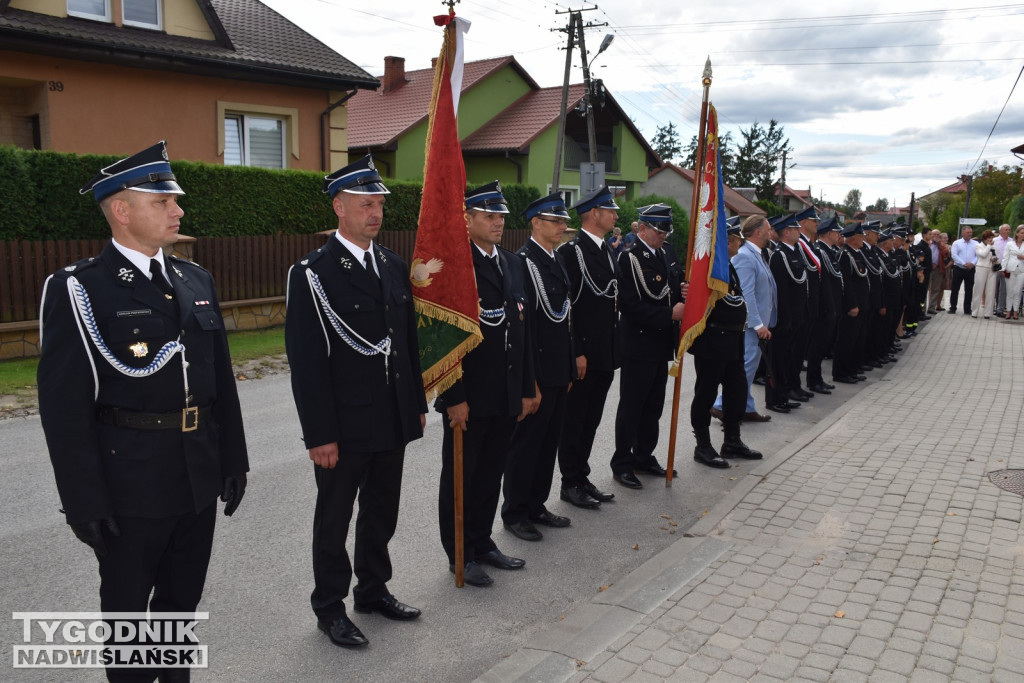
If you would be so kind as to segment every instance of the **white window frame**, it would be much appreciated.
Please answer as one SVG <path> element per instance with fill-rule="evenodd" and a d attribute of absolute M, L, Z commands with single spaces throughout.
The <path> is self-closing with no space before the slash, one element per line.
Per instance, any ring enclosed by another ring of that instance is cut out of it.
<path fill-rule="evenodd" d="M 79 11 L 72 10 L 71 6 L 71 0 L 68 0 L 66 4 L 68 16 L 90 19 L 109 23 L 112 21 L 111 12 L 111 0 L 104 0 L 105 15 L 100 15 Z"/>
<path fill-rule="evenodd" d="M 284 127 L 282 157 L 282 168 L 289 168 L 288 158 L 300 159 L 299 151 L 299 131 L 298 120 L 299 112 L 297 108 L 282 107 L 218 101 L 217 106 L 217 121 L 218 153 L 223 162 L 226 147 L 225 122 L 226 118 L 238 116 L 244 117 L 275 118 L 283 121 Z M 243 149 L 243 165 L 248 166 L 247 154 Z"/>
<path fill-rule="evenodd" d="M 561 185 L 559 190 L 563 192 L 563 196 L 565 199 L 565 204 L 567 208 L 573 206 L 579 198 L 580 192 L 580 186 Z M 547 194 L 549 195 L 555 191 L 551 184 L 547 184 L 546 189 Z"/>
<path fill-rule="evenodd" d="M 151 24 L 143 22 L 130 21 L 126 19 L 125 5 L 136 0 L 121 0 L 122 20 L 123 25 L 158 30 L 162 30 L 163 15 L 162 8 L 162 0 L 152 0 L 156 3 L 157 16 L 157 20 L 156 24 Z"/>

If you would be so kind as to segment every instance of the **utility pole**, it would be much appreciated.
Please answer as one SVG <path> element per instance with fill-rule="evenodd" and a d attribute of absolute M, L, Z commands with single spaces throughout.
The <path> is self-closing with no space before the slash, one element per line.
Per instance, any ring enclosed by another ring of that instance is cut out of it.
<path fill-rule="evenodd" d="M 567 34 L 566 58 L 563 85 L 560 121 L 556 144 L 555 161 L 552 184 L 552 192 L 559 189 L 561 168 L 563 163 L 563 155 L 568 102 L 569 81 L 571 72 L 572 51 L 577 40 L 581 51 L 585 88 L 585 104 L 587 108 L 587 115 L 589 158 L 591 162 L 596 161 L 596 133 L 593 112 L 591 81 L 588 58 L 585 45 L 585 29 L 607 25 L 607 23 L 583 23 L 582 12 L 599 9 L 596 5 L 592 7 L 575 10 L 556 11 L 556 15 L 561 14 L 569 14 L 569 25 L 564 28 L 553 29 Z"/>
<path fill-rule="evenodd" d="M 963 217 L 968 219 L 969 215 L 969 210 L 971 198 L 973 181 L 973 176 L 968 174 L 960 176 L 961 181 L 966 183 L 966 196 Z"/>
<path fill-rule="evenodd" d="M 786 176 L 787 154 L 787 150 L 783 150 L 782 164 L 780 188 L 779 189 L 779 205 L 785 214 L 786 208 L 784 202 L 784 195 L 786 184 L 785 178 Z"/>

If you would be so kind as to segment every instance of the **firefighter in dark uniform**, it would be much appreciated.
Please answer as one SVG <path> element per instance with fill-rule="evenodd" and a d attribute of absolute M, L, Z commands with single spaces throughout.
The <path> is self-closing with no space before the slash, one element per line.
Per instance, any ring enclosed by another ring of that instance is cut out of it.
<path fill-rule="evenodd" d="M 881 249 L 876 246 L 882 229 L 879 221 L 871 221 L 864 224 L 864 244 L 861 249 L 867 264 L 870 287 L 870 313 L 866 321 L 866 342 L 864 346 L 864 360 L 861 371 L 867 371 L 883 367 L 883 358 L 887 353 L 887 346 L 883 341 L 887 311 L 883 283 L 883 278 Z"/>
<path fill-rule="evenodd" d="M 725 458 L 762 459 L 762 454 L 747 447 L 740 438 L 740 424 L 746 407 L 747 389 L 744 361 L 744 347 L 747 312 L 738 275 L 729 263 L 729 293 L 716 301 L 705 322 L 705 330 L 695 338 L 687 352 L 693 355 L 696 377 L 690 411 L 691 424 L 696 440 L 694 461 L 715 468 L 730 468 Z M 722 412 L 725 436 L 720 455 L 713 447 L 710 436 L 710 412 L 720 385 L 722 389 Z M 736 254 L 744 240 L 740 235 L 740 218 L 729 218 L 728 237 L 729 258 Z"/>
<path fill-rule="evenodd" d="M 666 473 L 653 454 L 658 441 L 659 420 L 663 410 L 669 362 L 673 360 L 679 342 L 679 324 L 684 310 L 680 268 L 674 250 L 663 246 L 672 229 L 671 208 L 663 203 L 638 208 L 637 238 L 631 249 L 619 255 L 620 326 L 622 347 L 622 368 L 620 374 L 620 395 L 615 424 L 615 449 L 611 462 L 614 480 L 628 488 L 639 489 L 643 487 L 635 473 L 640 472 L 664 477 Z"/>
<path fill-rule="evenodd" d="M 927 313 L 928 286 L 932 269 L 939 265 L 932 263 L 932 255 L 929 241 L 923 238 L 918 243 L 911 245 L 908 251 L 914 270 L 913 295 L 908 305 L 908 313 L 905 325 L 905 334 L 912 337 L 917 335 L 920 321 L 931 318 Z M 922 232 L 927 233 L 927 228 Z"/>
<path fill-rule="evenodd" d="M 616 259 L 604 237 L 614 226 L 619 208 L 607 186 L 603 186 L 574 206 L 581 220 L 581 229 L 573 240 L 559 248 L 571 283 L 572 319 L 577 376 L 567 397 L 566 411 L 558 452 L 558 460 L 562 479 L 561 498 L 577 507 L 593 508 L 614 498 L 614 494 L 601 491 L 589 479 L 590 471 L 589 460 L 597 430 L 603 415 L 606 398 L 618 366 L 618 284 Z"/>
<path fill-rule="evenodd" d="M 902 290 L 901 295 L 902 309 L 900 319 L 897 328 L 896 340 L 894 345 L 898 350 L 900 346 L 899 339 L 905 338 L 907 325 L 910 321 L 913 309 L 914 288 L 917 281 L 917 273 L 910 250 L 909 238 L 910 232 L 907 227 L 900 227 L 895 230 L 896 244 L 895 257 L 900 268 L 901 274 Z"/>
<path fill-rule="evenodd" d="M 352 593 L 356 612 L 376 612 L 395 620 L 415 619 L 421 612 L 398 601 L 386 588 L 393 571 L 387 546 L 396 529 L 405 446 L 422 435 L 427 408 L 421 374 L 409 272 L 405 263 L 393 252 L 373 243 L 382 223 L 385 196 L 388 192 L 368 155 L 324 178 L 323 191 L 331 196 L 339 227 L 323 246 L 294 264 L 289 274 L 285 335 L 293 394 L 317 487 L 313 525 L 313 569 L 315 586 L 310 599 L 319 626 L 337 646 L 364 647 L 368 641 L 346 614 L 345 603 L 354 570 L 358 582 Z M 356 497 L 359 501 L 353 566 L 344 547 Z"/>
<path fill-rule="evenodd" d="M 881 251 L 882 278 L 883 294 L 886 311 L 884 326 L 879 333 L 879 344 L 882 351 L 881 362 L 886 363 L 896 362 L 897 358 L 893 355 L 896 329 L 900 319 L 899 314 L 902 305 L 901 300 L 903 286 L 900 265 L 895 255 L 894 246 L 895 234 L 887 228 L 879 234 L 878 247 Z"/>
<path fill-rule="evenodd" d="M 851 384 L 865 380 L 866 376 L 860 373 L 865 323 L 869 305 L 870 287 L 868 276 L 868 268 L 861 250 L 864 232 L 860 223 L 852 223 L 844 228 L 842 232 L 844 243 L 839 259 L 844 285 L 842 307 L 838 321 L 837 336 L 833 361 L 833 380 L 842 383 Z"/>
<path fill-rule="evenodd" d="M 511 570 L 522 568 L 526 561 L 502 554 L 491 537 L 510 440 L 516 423 L 536 408 L 532 352 L 528 348 L 528 320 L 525 314 L 528 303 L 524 262 L 499 246 L 508 209 L 498 181 L 470 190 L 466 195 L 466 217 L 480 308 L 480 324 L 484 339 L 462 359 L 462 377 L 438 397 L 434 407 L 445 415 L 438 511 L 441 542 L 454 573 L 454 509 L 453 428 L 463 428 L 464 538 L 464 582 L 476 586 L 487 586 L 494 582 L 480 564 Z"/>
<path fill-rule="evenodd" d="M 807 397 L 805 392 L 799 392 L 794 378 L 798 378 L 802 358 L 800 352 L 799 335 L 806 319 L 808 274 L 804 266 L 804 257 L 798 252 L 799 224 L 792 216 L 786 220 L 779 222 L 775 228 L 780 237 L 778 249 L 771 255 L 769 267 L 776 282 L 778 297 L 778 313 L 776 327 L 772 330 L 770 379 L 766 389 L 766 406 L 772 411 L 786 413 L 800 406 Z"/>
<path fill-rule="evenodd" d="M 808 388 L 817 393 L 829 395 L 835 386 L 824 381 L 821 367 L 824 357 L 831 355 L 835 341 L 838 316 L 842 306 L 843 279 L 839 269 L 837 244 L 839 235 L 839 228 L 836 216 L 820 221 L 816 229 L 817 240 L 810 245 L 819 260 L 821 271 L 821 285 L 819 299 L 819 315 L 820 325 L 815 328 L 807 359 L 807 378 Z"/>
<path fill-rule="evenodd" d="M 821 315 L 821 305 L 820 301 L 822 285 L 822 266 L 817 255 L 811 248 L 812 241 L 816 240 L 816 231 L 819 219 L 813 206 L 795 214 L 794 219 L 800 224 L 800 233 L 796 245 L 803 262 L 807 278 L 807 296 L 806 319 L 797 339 L 797 354 L 800 360 L 793 365 L 791 381 L 793 397 L 798 401 L 806 401 L 813 396 L 810 377 L 807 380 L 807 390 L 803 389 L 800 378 L 801 366 L 808 360 L 812 341 L 824 325 Z"/>
<path fill-rule="evenodd" d="M 217 496 L 226 502 L 224 513 L 231 516 L 244 495 L 248 462 L 238 397 L 214 283 L 209 273 L 191 262 L 164 255 L 162 250 L 175 244 L 182 212 L 176 198 L 183 193 L 172 171 L 162 142 L 104 169 L 80 191 L 92 191 L 111 229 L 112 239 L 98 256 L 68 266 L 46 280 L 41 308 L 41 353 L 38 368 L 39 410 L 66 520 L 77 537 L 95 550 L 100 572 L 100 604 L 102 612 L 194 612 L 202 594 L 212 546 Z M 159 674 L 130 669 L 108 669 L 109 679 L 140 677 L 151 680 Z"/>
<path fill-rule="evenodd" d="M 531 226 L 531 237 L 517 253 L 525 262 L 528 275 L 527 289 L 529 300 L 525 313 L 529 320 L 534 357 L 533 362 L 540 405 L 536 411 L 519 422 L 513 434 L 506 466 L 503 493 L 502 520 L 506 529 L 523 540 L 537 541 L 543 537 L 536 524 L 557 528 L 570 526 L 570 518 L 551 513 L 545 505 L 550 493 L 561 427 L 564 419 L 566 394 L 575 377 L 575 356 L 572 342 L 570 284 L 560 252 L 555 252 L 567 227 L 569 216 L 561 193 L 557 192 L 530 203 L 524 213 Z"/>

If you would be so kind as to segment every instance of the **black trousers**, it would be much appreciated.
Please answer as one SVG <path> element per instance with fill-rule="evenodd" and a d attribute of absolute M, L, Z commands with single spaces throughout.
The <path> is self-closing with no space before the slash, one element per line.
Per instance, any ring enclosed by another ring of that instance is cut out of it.
<path fill-rule="evenodd" d="M 507 524 L 523 522 L 544 512 L 546 501 L 549 497 L 561 428 L 564 419 L 567 385 L 557 386 L 541 386 L 541 403 L 538 411 L 517 424 L 513 432 L 506 465 L 503 492 L 502 520 Z"/>
<path fill-rule="evenodd" d="M 835 315 L 819 317 L 817 324 L 811 329 L 810 338 L 807 354 L 807 366 L 806 381 L 808 387 L 823 383 L 822 364 L 824 357 L 832 350 L 835 340 L 837 324 Z"/>
<path fill-rule="evenodd" d="M 471 412 L 467 431 L 463 432 L 463 519 L 464 561 L 468 562 L 497 548 L 491 537 L 511 437 L 516 424 L 516 416 L 474 417 Z M 443 421 L 442 468 L 440 478 L 438 505 L 440 539 L 450 564 L 455 561 L 454 486 L 454 432 L 444 415 Z"/>
<path fill-rule="evenodd" d="M 328 469 L 313 465 L 318 490 L 313 523 L 313 570 L 315 587 L 311 595 L 311 607 L 319 619 L 331 619 L 346 614 L 343 600 L 347 597 L 353 573 L 353 566 L 345 547 L 354 504 L 358 495 L 359 510 L 356 520 L 354 559 L 354 573 L 358 581 L 352 595 L 356 604 L 373 602 L 389 595 L 386 584 L 393 575 L 388 546 L 397 525 L 405 446 L 390 451 L 366 453 L 340 453 L 336 468 Z"/>
<path fill-rule="evenodd" d="M 596 433 L 602 419 L 607 395 L 614 377 L 614 370 L 592 371 L 588 369 L 584 379 L 575 381 L 572 385 L 566 399 L 565 417 L 558 449 L 558 462 L 562 480 L 562 488 L 568 488 L 586 483 L 591 471 L 589 461 Z"/>
<path fill-rule="evenodd" d="M 874 361 L 879 359 L 888 354 L 893 339 L 887 339 L 889 327 L 889 308 L 886 306 L 886 314 L 880 314 L 878 310 L 873 311 L 870 324 L 868 343 L 867 357 L 869 361 Z"/>
<path fill-rule="evenodd" d="M 108 551 L 105 556 L 98 556 L 100 579 L 100 604 L 103 613 L 122 612 L 195 612 L 203 591 L 213 542 L 217 505 L 212 501 L 201 513 L 191 512 L 175 517 L 153 519 L 129 517 L 115 517 L 121 534 L 117 537 L 105 536 Z M 106 672 L 110 681 L 150 681 L 156 678 L 158 671 L 149 669 L 109 668 Z M 167 670 L 187 681 L 186 670 Z"/>
<path fill-rule="evenodd" d="M 864 313 L 862 309 L 856 317 L 851 317 L 845 312 L 839 317 L 832 372 L 832 378 L 844 378 L 853 377 L 860 374 L 860 363 L 857 357 L 856 347 L 860 342 L 861 334 L 864 323 Z"/>
<path fill-rule="evenodd" d="M 950 305 L 950 310 L 955 311 L 957 307 L 960 289 L 962 283 L 964 290 L 964 299 L 963 312 L 967 314 L 971 313 L 972 307 L 972 300 L 975 272 L 973 269 L 964 268 L 957 266 L 953 266 Z"/>
<path fill-rule="evenodd" d="M 727 428 L 727 433 L 738 433 L 738 426 L 745 412 L 747 394 L 746 377 L 743 357 L 728 359 L 694 355 L 695 378 L 694 395 L 690 408 L 690 420 L 699 444 L 702 436 L 706 436 L 711 422 L 710 410 L 714 403 L 718 392 L 718 387 L 722 386 L 722 403 L 723 421 Z"/>
<path fill-rule="evenodd" d="M 766 384 L 766 404 L 775 405 L 788 401 L 788 391 L 799 387 L 793 381 L 794 374 L 799 378 L 799 371 L 800 355 L 797 347 L 798 335 L 795 329 L 777 328 L 772 331 L 772 338 L 769 343 L 771 350 L 768 361 L 771 365 L 769 371 L 770 375 L 769 380 Z M 797 372 L 793 373 L 795 364 Z"/>
<path fill-rule="evenodd" d="M 800 376 L 804 363 L 808 358 L 815 332 L 822 324 L 821 319 L 817 315 L 808 318 L 798 329 L 795 341 L 794 354 L 791 360 L 788 384 L 790 388 L 800 389 L 802 385 Z"/>
<path fill-rule="evenodd" d="M 658 443 L 659 431 L 659 422 L 664 406 L 668 369 L 668 362 L 660 359 L 631 359 L 624 360 L 620 373 L 620 398 L 616 413 L 615 430 L 615 449 L 611 462 L 611 468 L 614 474 L 632 473 L 635 469 L 658 463 L 653 452 Z"/>

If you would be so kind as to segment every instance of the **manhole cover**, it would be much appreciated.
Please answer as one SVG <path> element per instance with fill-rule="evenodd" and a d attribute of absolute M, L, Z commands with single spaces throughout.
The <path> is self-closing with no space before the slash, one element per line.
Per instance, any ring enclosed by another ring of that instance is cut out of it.
<path fill-rule="evenodd" d="M 1020 469 L 1008 469 L 990 472 L 987 476 L 992 483 L 1004 490 L 1024 496 L 1024 470 Z"/>

